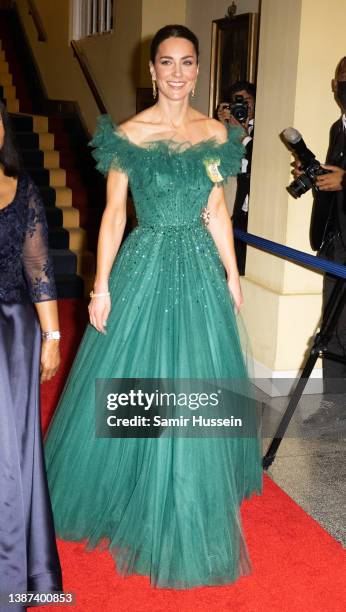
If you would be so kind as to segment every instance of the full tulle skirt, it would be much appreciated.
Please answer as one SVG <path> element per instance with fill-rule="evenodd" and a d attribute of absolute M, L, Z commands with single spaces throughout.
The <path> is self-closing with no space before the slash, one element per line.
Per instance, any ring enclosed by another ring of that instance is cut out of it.
<path fill-rule="evenodd" d="M 259 436 L 187 437 L 176 435 L 163 435 L 153 438 L 96 438 L 95 430 L 95 380 L 102 378 L 141 378 L 241 380 L 248 386 L 248 366 L 223 268 L 212 239 L 203 225 L 196 223 L 194 227 L 172 228 L 160 232 L 149 227 L 139 227 L 133 231 L 122 246 L 111 274 L 110 285 L 112 307 L 105 336 L 88 325 L 48 434 L 45 447 L 48 475 L 57 533 L 62 539 L 86 542 L 89 549 L 99 546 L 107 547 L 115 558 L 117 572 L 124 575 L 136 573 L 148 576 L 153 586 L 180 589 L 203 585 L 227 584 L 251 570 L 239 516 L 241 500 L 262 489 L 262 474 Z"/>

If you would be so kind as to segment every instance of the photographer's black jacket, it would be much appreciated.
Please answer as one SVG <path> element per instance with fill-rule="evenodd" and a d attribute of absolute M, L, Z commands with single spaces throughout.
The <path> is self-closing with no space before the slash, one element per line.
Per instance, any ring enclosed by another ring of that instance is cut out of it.
<path fill-rule="evenodd" d="M 252 126 L 250 133 L 247 135 L 250 137 L 245 146 L 245 153 L 244 157 L 248 162 L 246 172 L 241 172 L 237 174 L 237 188 L 234 205 L 232 217 L 234 227 L 238 227 L 246 231 L 247 227 L 247 220 L 246 222 L 246 226 L 243 227 L 242 217 L 247 217 L 247 213 L 242 210 L 243 205 L 246 198 L 249 194 L 250 190 L 251 168 L 253 145 L 254 127 Z"/>
<path fill-rule="evenodd" d="M 317 251 L 325 249 L 327 241 L 328 241 L 339 233 L 346 250 L 346 186 L 344 181 L 344 190 L 335 192 L 327 192 L 314 190 L 314 200 L 310 228 L 310 241 L 312 249 Z M 326 162 L 328 164 L 341 167 L 346 170 L 346 136 L 343 124 L 342 118 L 332 125 L 330 132 L 330 139 Z"/>

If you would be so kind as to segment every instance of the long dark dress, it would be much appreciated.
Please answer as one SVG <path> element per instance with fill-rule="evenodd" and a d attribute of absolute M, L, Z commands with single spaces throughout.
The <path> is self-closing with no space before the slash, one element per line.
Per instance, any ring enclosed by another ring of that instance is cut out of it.
<path fill-rule="evenodd" d="M 0 210 L 0 593 L 33 591 L 44 592 L 62 590 L 61 570 L 57 550 L 45 469 L 40 424 L 39 397 L 40 330 L 33 303 L 56 299 L 56 292 L 47 245 L 47 227 L 43 205 L 37 189 L 29 176 L 24 173 L 19 176 L 15 198 L 9 205 Z M 9 610 L 13 612 L 24 608 L 0 603 L 0 611 Z"/>

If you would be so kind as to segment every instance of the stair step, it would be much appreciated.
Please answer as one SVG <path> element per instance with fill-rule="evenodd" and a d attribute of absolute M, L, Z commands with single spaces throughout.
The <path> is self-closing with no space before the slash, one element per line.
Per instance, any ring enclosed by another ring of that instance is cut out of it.
<path fill-rule="evenodd" d="M 53 188 L 46 186 L 39 186 L 39 190 L 44 203 L 46 207 L 55 206 L 56 202 L 56 190 Z"/>
<path fill-rule="evenodd" d="M 59 206 L 61 205 L 66 206 L 72 206 L 72 198 L 73 194 L 71 188 L 67 187 L 55 187 L 56 197 L 56 205 Z"/>
<path fill-rule="evenodd" d="M 56 169 L 60 168 L 60 156 L 58 151 L 52 150 L 43 150 L 44 162 L 44 167 L 47 169 Z"/>
<path fill-rule="evenodd" d="M 71 298 L 82 297 L 86 290 L 90 291 L 94 279 L 95 259 L 93 253 L 85 251 L 87 243 L 87 231 L 78 224 L 85 221 L 89 195 L 84 183 L 90 184 L 85 178 L 85 172 L 92 172 L 92 166 L 86 163 L 87 170 L 84 169 L 84 154 L 79 153 L 84 145 L 84 138 L 79 137 L 80 126 L 75 118 L 58 113 L 51 113 L 47 116 L 33 114 L 33 107 L 39 107 L 41 98 L 44 93 L 34 87 L 35 77 L 32 73 L 33 83 L 29 82 L 31 73 L 27 63 L 28 51 L 24 51 L 26 43 L 21 43 L 19 31 L 18 35 L 10 18 L 7 24 L 7 15 L 1 13 L 0 30 L 4 36 L 6 53 L 0 39 L 0 99 L 4 100 L 7 108 L 12 116 L 12 123 L 22 155 L 24 166 L 38 187 L 44 202 L 48 226 L 48 237 L 59 298 Z M 96 223 L 93 215 L 92 227 Z"/>
<path fill-rule="evenodd" d="M 39 149 L 40 147 L 39 139 L 39 135 L 32 132 L 26 132 L 16 131 L 15 134 L 18 145 L 21 150 L 26 149 Z"/>
<path fill-rule="evenodd" d="M 21 152 L 23 160 L 25 166 L 30 167 L 35 167 L 49 169 L 60 169 L 59 151 L 42 151 L 37 148 L 22 148 Z"/>
<path fill-rule="evenodd" d="M 84 286 L 83 281 L 81 277 L 77 275 L 63 275 L 58 274 L 55 278 L 57 288 L 58 298 L 70 298 L 83 297 L 84 290 Z"/>
<path fill-rule="evenodd" d="M 61 275 L 73 274 L 77 274 L 77 255 L 70 250 L 66 249 L 50 249 L 50 253 L 53 263 L 55 275 L 63 274 Z"/>
<path fill-rule="evenodd" d="M 77 227 L 70 228 L 66 228 L 69 234 L 69 245 L 71 250 L 82 251 L 86 249 L 87 243 L 87 236 L 86 232 L 83 228 Z"/>
<path fill-rule="evenodd" d="M 15 113 L 19 112 L 20 109 L 19 100 L 15 99 L 16 100 L 11 99 L 6 101 L 6 109 L 8 113 Z"/>
<path fill-rule="evenodd" d="M 16 90 L 15 86 L 11 85 L 5 85 L 1 85 L 0 88 L 0 96 L 2 99 L 11 100 L 15 100 L 16 98 Z"/>
<path fill-rule="evenodd" d="M 48 133 L 48 117 L 21 113 L 16 115 L 12 119 L 12 123 L 14 131 L 27 132 L 35 132 L 39 134 L 44 133 Z M 4 84 L 1 80 L 1 73 L 0 76 L 0 84 Z"/>
<path fill-rule="evenodd" d="M 55 187 L 65 187 L 66 185 L 66 170 L 64 169 L 59 168 L 55 169 L 50 169 L 49 172 L 49 182 L 50 186 Z"/>
<path fill-rule="evenodd" d="M 0 84 L 3 85 L 12 85 L 13 83 L 13 78 L 11 74 L 7 72 L 1 71 L 0 72 Z"/>
<path fill-rule="evenodd" d="M 59 205 L 59 207 L 57 207 L 61 210 L 63 217 L 63 223 L 64 227 L 68 228 L 79 227 L 79 223 L 80 219 L 79 211 L 77 208 L 68 205 L 66 206 Z"/>
<path fill-rule="evenodd" d="M 44 132 L 46 133 L 42 133 L 38 134 L 39 142 L 39 148 L 42 150 L 54 150 L 54 146 L 55 139 L 54 134 L 53 134 L 49 132 Z"/>
<path fill-rule="evenodd" d="M 76 256 L 77 260 L 77 273 L 84 278 L 87 277 L 91 277 L 93 280 L 95 273 L 95 258 L 93 253 L 89 251 L 84 251 L 82 252 L 73 250 L 73 252 Z"/>
<path fill-rule="evenodd" d="M 69 233 L 65 228 L 60 227 L 56 228 L 50 228 L 48 238 L 49 244 L 50 249 L 69 249 L 69 242 L 70 238 Z"/>
<path fill-rule="evenodd" d="M 48 121 L 48 117 L 44 116 L 34 115 L 32 115 L 33 125 L 33 131 L 39 133 L 48 133 L 49 129 L 48 128 L 49 124 Z"/>
<path fill-rule="evenodd" d="M 72 207 L 72 190 L 67 187 L 53 187 L 46 185 L 40 185 L 37 182 L 42 197 L 44 201 L 46 206 Z"/>
<path fill-rule="evenodd" d="M 46 208 L 46 216 L 48 224 L 49 229 L 51 229 L 58 228 L 63 226 L 63 215 L 61 209 L 58 208 L 54 206 L 51 206 Z"/>

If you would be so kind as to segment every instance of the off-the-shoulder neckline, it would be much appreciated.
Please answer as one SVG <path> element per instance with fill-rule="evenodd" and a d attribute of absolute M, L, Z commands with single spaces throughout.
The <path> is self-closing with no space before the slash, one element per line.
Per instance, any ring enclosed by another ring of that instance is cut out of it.
<path fill-rule="evenodd" d="M 228 132 L 228 138 L 223 142 L 219 142 L 215 136 L 193 143 L 187 140 L 185 141 L 178 141 L 171 139 L 160 139 L 149 141 L 147 141 L 141 145 L 135 143 L 114 123 L 112 123 L 114 135 L 125 141 L 129 145 L 136 149 L 147 151 L 158 149 L 162 146 L 172 151 L 180 154 L 189 151 L 202 148 L 206 145 L 210 146 L 214 149 L 218 149 L 223 147 L 229 143 L 230 129 Z"/>

